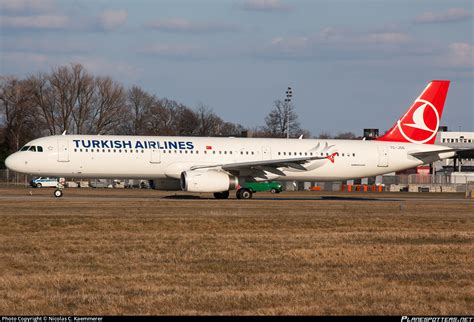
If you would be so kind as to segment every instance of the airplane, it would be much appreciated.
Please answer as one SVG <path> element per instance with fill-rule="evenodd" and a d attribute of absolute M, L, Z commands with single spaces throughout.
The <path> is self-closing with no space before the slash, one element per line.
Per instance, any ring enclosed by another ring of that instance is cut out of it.
<path fill-rule="evenodd" d="M 240 186 L 247 181 L 338 181 L 375 176 L 411 168 L 455 156 L 457 149 L 434 144 L 450 82 L 446 80 L 431 81 L 408 109 L 386 134 L 374 140 L 292 139 L 266 138 L 142 136 L 96 135 L 58 135 L 39 138 L 31 141 L 4 161 L 9 169 L 17 172 L 49 177 L 147 179 L 154 180 L 156 189 L 214 193 L 216 199 L 228 199 L 231 190 L 236 190 L 237 199 L 252 199 L 252 192 Z M 61 198 L 63 185 L 58 185 L 53 195 Z"/>

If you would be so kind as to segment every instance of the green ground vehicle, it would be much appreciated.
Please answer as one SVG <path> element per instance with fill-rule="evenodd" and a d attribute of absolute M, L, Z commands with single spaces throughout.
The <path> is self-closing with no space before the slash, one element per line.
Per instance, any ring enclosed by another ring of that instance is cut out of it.
<path fill-rule="evenodd" d="M 281 183 L 272 181 L 273 182 L 246 182 L 242 187 L 242 188 L 246 188 L 250 190 L 252 193 L 259 192 L 264 192 L 269 191 L 272 193 L 280 193 L 283 189 L 283 187 Z"/>

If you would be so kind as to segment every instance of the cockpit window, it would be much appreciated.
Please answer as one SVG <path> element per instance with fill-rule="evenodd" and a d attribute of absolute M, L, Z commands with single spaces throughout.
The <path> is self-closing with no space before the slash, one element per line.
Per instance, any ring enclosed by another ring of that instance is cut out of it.
<path fill-rule="evenodd" d="M 29 150 L 28 151 L 36 152 L 36 146 L 31 146 Z"/>
<path fill-rule="evenodd" d="M 21 148 L 20 151 L 26 151 L 31 147 L 29 146 L 25 146 Z"/>
<path fill-rule="evenodd" d="M 42 146 L 37 146 L 37 152 L 43 152 L 43 150 Z"/>

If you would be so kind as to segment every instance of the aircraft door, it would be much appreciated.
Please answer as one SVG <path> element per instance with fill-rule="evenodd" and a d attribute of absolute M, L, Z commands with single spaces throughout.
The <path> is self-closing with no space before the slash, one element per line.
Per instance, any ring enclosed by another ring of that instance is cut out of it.
<path fill-rule="evenodd" d="M 269 147 L 262 147 L 262 160 L 270 160 L 272 159 L 271 152 L 271 148 Z"/>
<path fill-rule="evenodd" d="M 151 153 L 151 156 L 150 163 L 160 163 L 161 161 L 161 156 L 160 149 L 150 149 Z"/>
<path fill-rule="evenodd" d="M 379 145 L 378 148 L 378 167 L 388 167 L 389 158 L 388 151 L 388 147 L 383 145 Z"/>
<path fill-rule="evenodd" d="M 61 140 L 58 140 L 58 162 L 69 162 L 69 157 L 68 140 L 63 139 L 59 139 Z"/>

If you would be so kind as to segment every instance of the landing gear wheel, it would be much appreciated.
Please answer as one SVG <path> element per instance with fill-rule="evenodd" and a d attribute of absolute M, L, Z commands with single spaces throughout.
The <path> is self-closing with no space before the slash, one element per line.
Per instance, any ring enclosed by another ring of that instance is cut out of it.
<path fill-rule="evenodd" d="M 57 188 L 54 192 L 54 196 L 57 198 L 59 198 L 63 196 L 63 194 L 62 190 L 58 189 Z"/>
<path fill-rule="evenodd" d="M 214 197 L 217 199 L 227 199 L 229 196 L 229 191 L 226 191 L 222 192 L 218 192 L 214 193 Z"/>
<path fill-rule="evenodd" d="M 239 199 L 251 199 L 253 194 L 252 193 L 250 190 L 243 188 L 244 189 L 239 189 L 236 194 L 238 200 Z"/>

